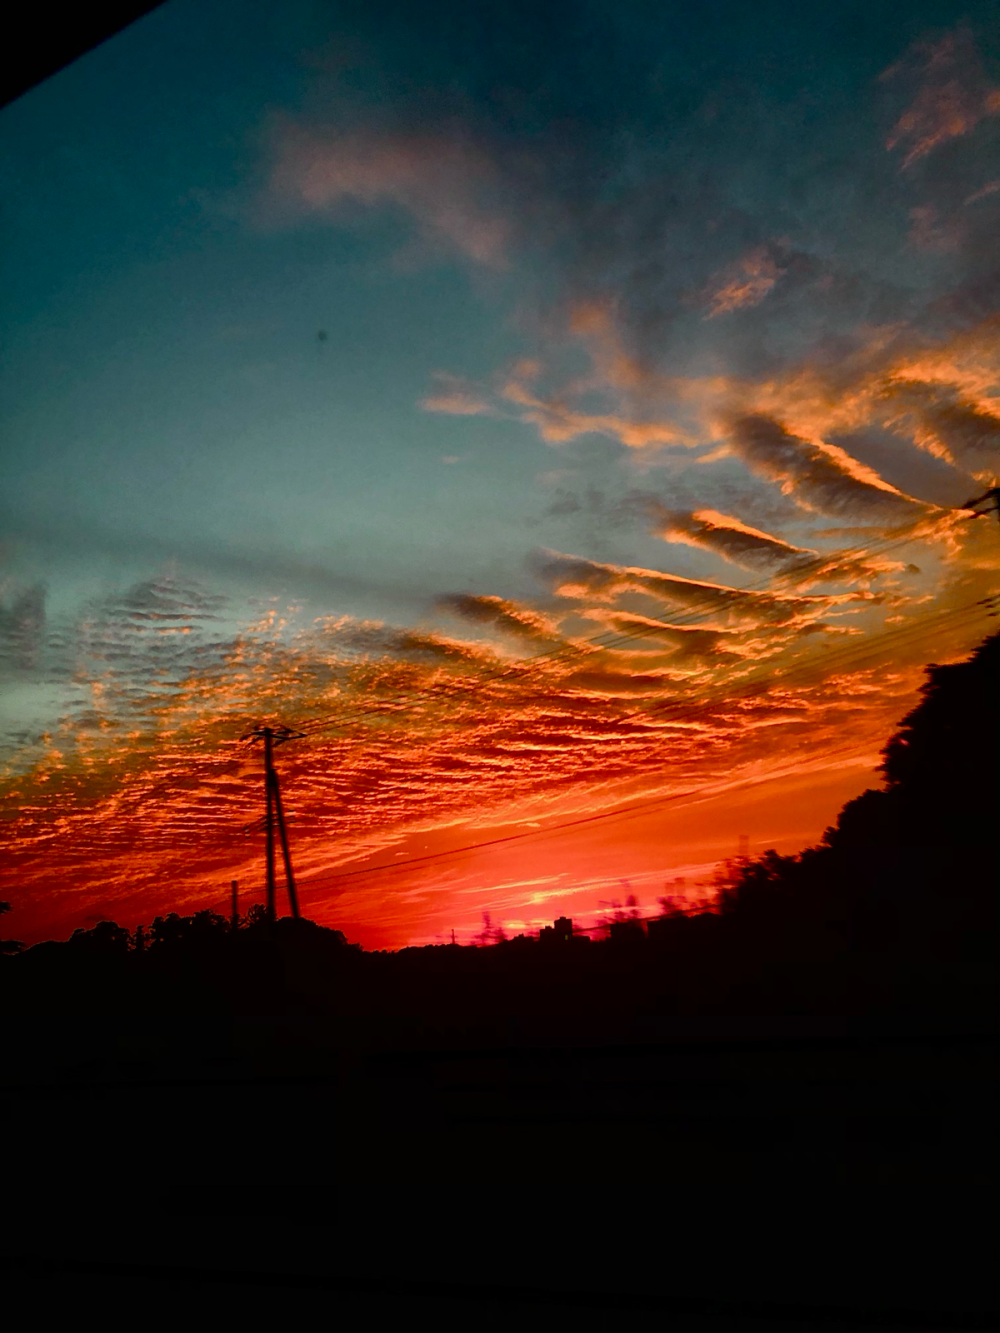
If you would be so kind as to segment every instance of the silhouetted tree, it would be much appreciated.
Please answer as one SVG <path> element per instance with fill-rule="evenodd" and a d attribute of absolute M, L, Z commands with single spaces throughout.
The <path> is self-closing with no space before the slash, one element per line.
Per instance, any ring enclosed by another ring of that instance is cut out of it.
<path fill-rule="evenodd" d="M 684 877 L 678 877 L 663 887 L 674 891 L 660 896 L 657 900 L 660 910 L 660 915 L 664 917 L 677 915 L 686 911 L 689 905 L 686 896 L 686 881 Z"/>
<path fill-rule="evenodd" d="M 239 924 L 241 929 L 265 929 L 272 924 L 270 916 L 265 905 L 261 904 L 252 904 Z"/>
<path fill-rule="evenodd" d="M 228 918 L 206 909 L 189 916 L 181 916 L 173 911 L 165 917 L 156 917 L 149 929 L 148 948 L 155 952 L 165 949 L 176 950 L 202 950 L 220 942 L 229 930 Z"/>
<path fill-rule="evenodd" d="M 20 952 L 25 948 L 21 941 L 13 940 L 0 940 L 0 955 L 16 954 Z M 11 903 L 4 901 L 0 901 L 0 916 L 11 910 Z"/>
<path fill-rule="evenodd" d="M 506 935 L 501 925 L 494 926 L 490 912 L 483 912 L 482 917 L 483 925 L 481 930 L 474 938 L 474 944 L 479 947 L 487 947 L 506 941 Z"/>
<path fill-rule="evenodd" d="M 624 908 L 618 900 L 610 902 L 611 912 L 603 917 L 600 922 L 608 939 L 618 943 L 635 941 L 644 938 L 644 933 L 638 901 L 634 894 L 630 893 L 626 898 Z"/>
<path fill-rule="evenodd" d="M 90 930 L 79 928 L 74 931 L 69 941 L 70 946 L 77 950 L 85 950 L 90 953 L 124 955 L 129 950 L 131 943 L 131 934 L 127 929 L 112 921 L 105 920 L 98 923 Z"/>
<path fill-rule="evenodd" d="M 995 755 L 1000 732 L 1000 635 L 993 635 L 966 662 L 929 668 L 921 699 L 883 749 L 884 788 L 867 792 L 847 803 L 819 845 L 796 856 L 782 856 L 772 850 L 751 861 L 728 863 L 717 884 L 720 911 L 749 939 L 783 940 L 788 949 L 800 948 L 807 935 L 812 948 L 846 961 L 847 955 L 878 954 L 886 966 L 893 955 L 904 970 L 957 981 L 963 968 L 985 958 L 996 933 L 997 882 L 994 845 L 1000 821 L 1000 796 Z"/>

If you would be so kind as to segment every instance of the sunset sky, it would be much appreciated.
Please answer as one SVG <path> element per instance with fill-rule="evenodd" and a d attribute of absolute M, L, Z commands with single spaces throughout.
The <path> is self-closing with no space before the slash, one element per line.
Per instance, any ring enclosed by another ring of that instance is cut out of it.
<path fill-rule="evenodd" d="M 276 751 L 304 912 L 375 948 L 474 936 L 485 913 L 511 933 L 567 913 L 584 922 L 632 892 L 648 912 L 664 894 L 698 898 L 723 857 L 815 842 L 844 801 L 875 782 L 880 747 L 914 701 L 927 662 L 958 659 L 997 625 L 983 599 L 997 591 L 1000 527 L 956 508 L 1000 480 L 1000 29 L 992 3 L 424 3 L 173 0 L 0 112 L 2 461 L 0 496 L 0 779 L 6 933 L 33 942 L 109 917 L 131 926 L 169 910 L 226 909 L 231 877 L 248 905 L 263 891 L 262 755 L 239 739 L 255 722 L 283 722 L 307 734 Z"/>

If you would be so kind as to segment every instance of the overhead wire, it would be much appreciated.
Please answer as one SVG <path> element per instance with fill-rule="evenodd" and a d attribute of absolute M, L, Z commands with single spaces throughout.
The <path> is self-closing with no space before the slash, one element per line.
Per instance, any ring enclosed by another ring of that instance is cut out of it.
<path fill-rule="evenodd" d="M 887 645 L 898 646 L 902 643 L 916 642 L 937 632 L 946 622 L 973 619 L 980 614 L 980 608 L 993 605 L 997 598 L 984 598 L 963 606 L 946 610 L 924 620 L 875 637 L 868 636 L 862 643 L 845 647 L 804 663 L 799 663 L 776 674 L 773 668 L 763 668 L 756 676 L 745 679 L 737 689 L 728 686 L 712 697 L 690 702 L 675 699 L 658 701 L 635 710 L 621 718 L 622 722 L 654 716 L 669 708 L 677 710 L 678 717 L 686 718 L 716 711 L 721 705 L 788 682 L 800 683 L 803 676 L 822 676 L 854 666 L 879 655 Z M 618 739 L 612 734 L 608 740 Z"/>
<path fill-rule="evenodd" d="M 802 672 L 825 675 L 873 656 L 873 643 L 881 646 L 888 639 L 904 635 L 917 640 L 937 631 L 940 622 L 967 613 L 975 615 L 976 609 L 990 599 L 982 599 L 965 607 L 939 613 L 930 629 L 926 620 L 879 636 L 874 640 L 869 637 L 861 644 L 823 654 L 820 658 L 775 673 L 773 668 L 767 667 L 754 679 L 744 680 L 735 692 L 730 687 L 713 698 L 690 703 L 677 699 L 661 700 L 645 705 L 621 718 L 622 722 L 648 717 L 673 709 L 672 721 L 686 721 L 699 715 L 717 711 L 728 702 L 787 683 L 800 684 Z M 823 567 L 876 557 L 920 539 L 909 530 L 901 534 L 898 529 L 886 534 L 882 541 L 817 555 L 812 561 L 797 565 L 778 580 L 801 582 L 804 576 Z M 475 683 L 477 687 L 490 679 L 521 674 L 532 664 L 567 656 L 578 656 L 590 646 L 608 646 L 648 636 L 648 626 L 637 630 L 607 632 L 590 640 L 576 641 L 477 676 Z M 298 725 L 309 736 L 329 727 L 348 724 L 355 719 L 342 714 L 308 720 Z M 689 622 L 715 607 L 710 598 L 700 605 L 689 606 L 671 618 L 675 624 Z M 423 858 L 408 858 L 388 865 L 355 872 L 336 872 L 336 876 L 373 873 L 399 869 Z M 408 701 L 413 695 L 398 694 L 379 700 L 380 706 Z M 562 825 L 511 836 L 503 841 L 547 832 L 557 832 Z M 371 715 L 371 700 L 361 706 L 358 717 L 367 720 Z M 612 818 L 629 812 L 605 811 L 592 818 Z M 730 591 L 737 593 L 758 591 L 752 583 Z M 756 584 L 769 584 L 774 591 L 774 579 L 766 576 Z M 303 881 L 303 890 L 316 886 L 316 880 Z M 470 846 L 468 850 L 495 844 L 491 841 Z M 461 848 L 453 852 L 433 855 L 461 854 Z M 678 799 L 677 795 L 653 800 Z M 575 821 L 564 826 L 574 827 Z"/>
<path fill-rule="evenodd" d="M 548 826 L 480 841 L 454 848 L 403 859 L 382 865 L 341 872 L 334 872 L 315 878 L 299 882 L 300 894 L 336 881 L 404 870 L 414 865 L 447 859 L 512 842 L 558 835 L 581 826 L 618 819 L 624 820 L 642 815 L 652 809 L 691 798 L 693 802 L 729 790 L 737 791 L 773 778 L 775 774 L 769 774 L 765 779 L 750 779 L 741 783 L 722 782 L 714 784 L 706 784 L 642 801 L 623 809 L 597 812 Z M 824 754 L 824 760 L 856 751 L 855 743 Z"/>
<path fill-rule="evenodd" d="M 513 663 L 478 673 L 475 680 L 476 685 L 510 676 L 518 676 L 528 667 L 565 658 L 578 657 L 589 648 L 615 647 L 619 644 L 650 637 L 650 626 L 644 626 L 631 630 L 613 630 L 585 639 L 562 643 L 558 648 L 548 649 L 519 659 Z M 683 627 L 694 623 L 697 617 L 714 609 L 714 601 L 706 599 L 671 615 L 673 626 Z M 838 552 L 809 563 L 817 568 L 832 563 L 845 563 L 861 554 L 885 553 L 872 548 Z M 298 725 L 305 728 L 307 734 L 352 720 L 340 714 L 331 714 L 323 717 L 306 720 Z M 746 592 L 757 593 L 768 580 L 763 579 L 736 589 L 719 585 L 719 591 L 739 594 Z M 394 696 L 382 696 L 379 702 L 383 704 L 403 701 L 407 696 L 398 693 Z M 913 538 L 909 536 L 890 542 L 885 549 L 909 543 Z"/>
<path fill-rule="evenodd" d="M 405 870 L 414 865 L 451 859 L 472 852 L 527 839 L 558 835 L 584 825 L 618 819 L 623 820 L 639 816 L 654 808 L 691 799 L 693 803 L 728 790 L 740 791 L 759 782 L 773 779 L 774 773 L 764 778 L 747 780 L 733 784 L 727 781 L 705 784 L 641 801 L 624 809 L 597 812 L 548 826 L 475 842 L 458 847 L 407 858 L 378 866 L 333 872 L 310 879 L 297 879 L 299 897 L 334 882 Z M 827 761 L 856 751 L 856 742 L 822 754 Z M 229 898 L 217 898 L 212 906 L 228 902 Z M 261 888 L 256 891 L 257 898 L 265 891 Z"/>
<path fill-rule="evenodd" d="M 859 666 L 866 660 L 880 656 L 888 646 L 898 647 L 903 643 L 917 642 L 937 632 L 948 620 L 956 622 L 965 617 L 974 619 L 982 606 L 991 605 L 995 599 L 985 598 L 963 606 L 938 613 L 934 616 L 872 638 L 868 636 L 859 644 L 848 644 L 839 650 L 835 649 L 805 663 L 800 662 L 777 673 L 772 666 L 763 666 L 756 676 L 745 678 L 737 689 L 727 686 L 711 697 L 688 702 L 682 699 L 661 700 L 642 705 L 617 719 L 623 724 L 671 714 L 667 722 L 685 723 L 716 713 L 725 706 L 784 685 L 800 688 L 808 679 Z M 262 818 L 245 827 L 244 833 L 261 832 L 265 822 Z M 212 842 L 230 841 L 233 835 L 228 833 Z M 620 738 L 612 732 L 607 738 L 609 742 Z"/>
<path fill-rule="evenodd" d="M 944 610 L 913 624 L 875 636 L 866 636 L 862 641 L 846 644 L 841 648 L 824 652 L 782 670 L 764 667 L 753 677 L 746 680 L 745 685 L 760 686 L 766 690 L 779 686 L 786 680 L 798 678 L 804 673 L 814 677 L 841 671 L 876 655 L 871 645 L 883 645 L 890 640 L 893 647 L 898 647 L 912 640 L 917 642 L 936 633 L 944 623 L 955 618 L 975 618 L 981 607 L 992 605 L 998 597 L 987 597 L 963 606 Z M 677 704 L 682 710 L 685 706 L 683 701 L 659 700 L 652 703 L 640 713 L 644 716 L 658 715 Z M 717 701 L 724 701 L 728 696 L 741 697 L 746 692 L 743 687 L 734 692 L 728 689 L 717 695 Z"/>
<path fill-rule="evenodd" d="M 618 818 L 628 818 L 654 807 L 691 797 L 708 796 L 729 788 L 729 782 L 715 785 L 708 784 L 650 799 L 622 810 L 603 811 L 540 828 L 480 841 L 458 848 L 401 859 L 385 865 L 348 871 L 331 872 L 316 879 L 302 879 L 300 887 L 303 893 L 338 880 L 405 869 L 409 866 L 439 860 L 506 843 L 551 835 L 586 824 Z M 997 603 L 1000 599 L 999 595 L 939 614 L 938 620 L 947 617 L 969 617 L 969 613 L 978 613 L 980 607 Z M 857 750 L 856 742 L 824 754 L 823 759 L 830 759 Z M 706 713 L 716 708 L 719 701 L 697 705 L 698 711 Z M 923 630 L 926 637 L 937 632 L 940 625 L 936 624 Z M 880 642 L 892 635 L 881 636 Z M 905 627 L 910 633 L 914 627 Z"/>
<path fill-rule="evenodd" d="M 614 648 L 622 644 L 651 637 L 651 626 L 642 626 L 632 630 L 608 631 L 588 639 L 572 641 L 492 669 L 478 672 L 473 683 L 475 688 L 509 677 L 522 677 L 526 669 L 562 658 L 580 657 L 589 648 Z M 777 578 L 801 581 L 804 575 L 830 565 L 845 564 L 885 554 L 920 539 L 908 531 L 900 535 L 898 528 L 887 534 L 882 541 L 819 555 L 812 561 L 796 566 Z M 369 699 L 354 706 L 354 713 L 335 713 L 301 721 L 297 724 L 306 735 L 371 717 L 373 700 Z M 683 628 L 696 623 L 697 618 L 718 608 L 713 598 L 707 598 L 671 615 L 671 626 Z M 774 581 L 772 575 L 765 576 L 738 589 L 719 585 L 717 591 L 756 594 L 770 591 Z M 412 696 L 397 691 L 394 695 L 380 695 L 376 705 L 381 709 L 407 702 Z"/>
<path fill-rule="evenodd" d="M 938 632 L 948 621 L 957 626 L 963 616 L 974 619 L 981 607 L 996 604 L 996 596 L 938 613 L 908 626 L 832 650 L 783 670 L 765 667 L 754 677 L 744 678 L 735 692 L 729 687 L 712 698 L 689 703 L 681 699 L 661 699 L 641 706 L 620 720 L 626 721 L 641 717 L 654 717 L 674 708 L 673 722 L 717 711 L 727 702 L 745 697 L 752 691 L 801 684 L 805 676 L 822 676 L 877 656 L 891 638 L 894 645 L 911 644 Z M 620 809 L 599 812 L 560 823 L 425 855 L 396 860 L 386 865 L 337 872 L 302 881 L 301 889 L 308 894 L 334 881 L 407 869 L 412 866 L 462 855 L 490 847 L 536 837 L 554 836 L 588 823 L 635 817 L 658 805 L 710 796 L 729 784 L 703 785 L 680 792 L 672 793 Z M 768 593 L 777 598 L 796 598 L 793 587 L 785 594 L 784 585 L 798 584 L 825 567 L 878 557 L 922 539 L 923 534 L 895 530 L 878 541 L 815 556 L 775 576 L 767 575 L 735 589 L 719 585 L 703 601 L 690 603 L 670 616 L 672 624 L 682 628 L 717 609 L 717 593 Z M 574 658 L 585 658 L 590 649 L 613 648 L 650 637 L 649 625 L 633 629 L 608 631 L 588 639 L 571 641 L 479 674 L 469 683 L 473 688 L 509 678 L 521 678 L 532 666 Z M 328 728 L 372 717 L 372 699 L 359 703 L 355 716 L 344 712 L 306 719 L 299 727 L 310 737 Z M 379 697 L 376 707 L 380 710 L 412 700 L 415 691 Z M 856 747 L 848 746 L 826 755 L 831 758 Z"/>

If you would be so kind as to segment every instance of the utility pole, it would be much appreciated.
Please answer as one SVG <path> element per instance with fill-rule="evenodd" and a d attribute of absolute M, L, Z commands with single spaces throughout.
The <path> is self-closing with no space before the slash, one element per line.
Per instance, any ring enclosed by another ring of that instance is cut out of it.
<path fill-rule="evenodd" d="M 271 776 L 273 769 L 273 730 L 265 726 L 262 730 L 264 742 L 266 810 L 265 824 L 266 834 L 266 876 L 267 910 L 269 920 L 274 921 L 276 917 L 276 895 L 274 841 L 274 814 Z"/>
<path fill-rule="evenodd" d="M 231 882 L 231 930 L 236 931 L 238 924 L 238 881 L 234 878 Z"/>
<path fill-rule="evenodd" d="M 276 825 L 280 839 L 289 901 L 293 918 L 298 920 L 300 916 L 279 783 L 273 760 L 274 747 L 290 740 L 302 738 L 304 734 L 282 725 L 273 726 L 261 725 L 251 729 L 241 739 L 250 742 L 264 740 L 264 750 L 266 813 L 265 817 L 267 909 L 268 918 L 273 922 L 277 917 L 276 898 L 275 853 L 274 831 Z"/>

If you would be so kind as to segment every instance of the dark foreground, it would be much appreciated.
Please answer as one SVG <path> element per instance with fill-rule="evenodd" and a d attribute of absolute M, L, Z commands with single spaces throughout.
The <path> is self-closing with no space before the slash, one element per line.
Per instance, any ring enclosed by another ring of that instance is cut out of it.
<path fill-rule="evenodd" d="M 963 1329 L 995 1326 L 995 1039 L 981 1030 L 908 1021 L 673 1019 L 655 1040 L 620 1018 L 618 1043 L 594 1042 L 594 1030 L 557 1017 L 511 1047 L 496 1024 L 437 1023 L 437 1044 L 390 1019 L 341 1025 L 299 1012 L 271 1018 L 20 1015 L 21 1054 L 3 1094 L 5 1155 L 2 1253 L 8 1326 L 15 1329 L 515 1328 L 520 1329 Z"/>

